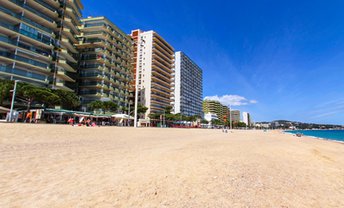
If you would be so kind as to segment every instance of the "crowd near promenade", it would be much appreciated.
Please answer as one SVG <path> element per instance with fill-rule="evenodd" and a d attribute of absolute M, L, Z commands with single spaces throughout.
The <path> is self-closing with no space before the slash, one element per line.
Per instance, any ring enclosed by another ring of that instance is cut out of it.
<path fill-rule="evenodd" d="M 0 207 L 133 207 L 340 207 L 344 207 L 344 145 L 339 143 L 308 138 L 299 138 L 279 131 L 235 130 L 224 133 L 220 130 L 206 129 L 132 128 L 112 127 L 88 128 L 76 128 L 68 125 L 26 124 L 14 124 L 0 123 Z"/>

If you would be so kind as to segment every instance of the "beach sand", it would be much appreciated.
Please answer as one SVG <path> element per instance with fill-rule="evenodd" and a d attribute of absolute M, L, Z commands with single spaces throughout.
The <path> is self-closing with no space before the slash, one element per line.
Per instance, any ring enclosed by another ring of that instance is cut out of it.
<path fill-rule="evenodd" d="M 259 207 L 344 207 L 344 144 L 303 137 L 299 138 L 276 131 L 236 131 L 226 134 L 219 130 L 131 128 L 101 127 L 73 127 L 65 125 L 0 124 L 0 208 L 15 207 L 144 207 Z"/>

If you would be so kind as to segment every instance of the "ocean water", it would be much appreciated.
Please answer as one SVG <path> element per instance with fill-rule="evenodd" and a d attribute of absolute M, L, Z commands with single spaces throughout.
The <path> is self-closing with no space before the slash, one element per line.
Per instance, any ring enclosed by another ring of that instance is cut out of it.
<path fill-rule="evenodd" d="M 287 131 L 285 132 L 294 134 L 298 133 L 301 133 L 306 136 L 310 136 L 320 138 L 331 140 L 339 141 L 344 142 L 344 130 L 296 130 L 294 131 Z"/>

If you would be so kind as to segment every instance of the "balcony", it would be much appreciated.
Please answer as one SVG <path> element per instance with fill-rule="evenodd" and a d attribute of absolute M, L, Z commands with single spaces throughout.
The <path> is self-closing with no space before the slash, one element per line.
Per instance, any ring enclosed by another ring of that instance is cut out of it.
<path fill-rule="evenodd" d="M 158 71 L 154 69 L 153 68 L 152 73 L 153 77 L 155 77 L 164 82 L 169 83 L 171 82 L 171 78 L 166 76 L 162 73 L 158 73 L 160 72 Z"/>
<path fill-rule="evenodd" d="M 19 69 L 0 66 L 0 74 L 5 74 L 3 75 L 18 77 L 22 79 L 28 79 L 32 81 L 41 83 L 42 84 L 48 84 L 47 75 L 45 75 L 33 73 L 29 71 Z"/>
<path fill-rule="evenodd" d="M 27 5 L 28 4 L 34 9 L 43 13 L 47 15 L 49 15 L 50 18 L 58 18 L 57 9 L 52 6 L 41 0 L 34 0 L 32 1 L 27 1 Z"/>
<path fill-rule="evenodd" d="M 167 60 L 163 57 L 160 55 L 156 53 L 153 53 L 153 58 L 154 60 L 159 62 L 159 63 L 163 65 L 167 68 L 172 68 L 172 62 L 174 61 L 170 60 Z"/>
<path fill-rule="evenodd" d="M 22 21 L 31 25 L 36 28 L 48 33 L 49 34 L 51 35 L 53 32 L 53 30 L 43 26 L 35 22 L 28 18 L 14 12 L 6 8 L 2 7 L 0 7 L 0 17 L 11 22 L 15 22 L 16 24 L 20 24 Z M 2 12 L 4 13 L 1 13 Z"/>
<path fill-rule="evenodd" d="M 59 82 L 56 82 L 55 86 L 60 89 L 65 89 L 63 90 L 71 91 L 72 93 L 73 90 L 65 85 L 65 82 L 61 81 L 57 81 Z"/>
<path fill-rule="evenodd" d="M 33 7 L 33 5 L 31 5 L 32 2 L 30 1 L 30 5 L 27 4 L 20 0 L 11 0 L 7 1 L 2 2 L 8 6 L 6 7 L 16 8 L 17 10 L 21 9 L 25 9 L 25 15 L 35 22 L 39 22 L 43 25 L 52 28 L 56 27 L 56 24 L 53 18 L 50 17 L 44 13 L 45 11 L 38 10 L 38 9 Z M 44 7 L 45 8 L 42 7 L 43 10 L 48 9 Z"/>
<path fill-rule="evenodd" d="M 50 69 L 48 64 L 33 60 L 32 59 L 20 56 L 5 52 L 0 52 L 0 60 L 6 63 L 10 63 L 14 62 L 19 65 L 40 71 L 45 73 L 50 72 Z"/>
<path fill-rule="evenodd" d="M 58 65 L 66 70 L 66 71 L 74 73 L 77 71 L 69 65 L 66 60 L 59 59 L 61 60 L 58 61 Z"/>
<path fill-rule="evenodd" d="M 80 33 L 78 29 L 77 30 L 77 26 L 80 25 L 74 21 L 74 20 L 67 16 L 65 16 L 64 19 L 64 23 L 67 27 L 68 25 L 68 28 L 72 29 L 74 34 L 78 34 L 79 35 Z"/>
<path fill-rule="evenodd" d="M 101 75 L 103 74 L 93 73 L 83 73 L 82 75 L 81 73 L 81 78 L 86 79 L 102 80 L 107 81 L 105 82 L 110 82 L 110 79 L 108 77 Z"/>
<path fill-rule="evenodd" d="M 0 30 L 2 34 L 13 37 L 19 36 L 21 34 L 25 36 L 20 36 L 24 39 L 23 40 L 40 46 L 44 48 L 48 48 L 50 49 L 52 48 L 51 41 L 46 39 L 42 37 L 37 37 L 37 35 L 35 35 L 26 31 L 22 30 L 19 30 L 18 27 L 8 24 L 4 23 L 0 23 Z"/>
<path fill-rule="evenodd" d="M 70 40 L 72 44 L 77 44 L 78 42 L 75 37 L 74 33 L 71 31 L 71 29 L 64 27 L 62 30 L 63 35 L 64 35 Z"/>
<path fill-rule="evenodd" d="M 16 49 L 20 50 L 26 53 L 39 58 L 40 59 L 44 59 L 44 61 L 50 62 L 51 60 L 51 55 L 41 50 L 36 48 L 33 46 L 29 46 L 24 44 L 20 42 L 19 43 L 15 40 L 10 39 L 6 37 L 0 36 L 0 46 L 14 51 Z"/>
<path fill-rule="evenodd" d="M 61 44 L 67 49 L 73 53 L 78 53 L 78 52 L 73 45 L 73 43 L 71 43 L 68 39 L 64 38 L 61 39 Z"/>
<path fill-rule="evenodd" d="M 153 43 L 157 44 L 158 45 L 166 51 L 171 52 L 169 53 L 174 54 L 173 52 L 174 50 L 170 45 L 169 46 L 165 40 L 164 40 L 159 36 L 155 34 L 154 33 L 153 39 Z"/>
<path fill-rule="evenodd" d="M 71 7 L 72 7 L 73 11 L 78 15 L 76 16 L 81 16 L 81 11 L 80 13 L 81 9 L 77 4 L 77 0 L 66 0 L 67 5 Z"/>
<path fill-rule="evenodd" d="M 74 63 L 78 63 L 77 62 L 71 54 L 65 49 L 61 49 L 60 53 L 61 55 L 62 56 L 70 62 Z"/>
<path fill-rule="evenodd" d="M 171 77 L 171 72 L 173 71 L 168 71 L 161 67 L 155 62 L 154 62 L 152 66 L 152 71 L 154 71 L 160 74 L 162 75 L 160 76 Z"/>
<path fill-rule="evenodd" d="M 65 81 L 74 82 L 76 81 L 70 77 L 69 76 L 66 72 L 62 70 L 58 70 L 56 76 L 57 74 L 57 77 Z"/>
<path fill-rule="evenodd" d="M 79 24 L 74 26 L 78 26 L 80 25 L 79 20 L 81 18 L 78 18 L 82 15 L 78 15 L 72 8 L 68 7 L 67 6 L 65 10 L 68 15 L 72 18 L 75 23 L 77 23 Z"/>

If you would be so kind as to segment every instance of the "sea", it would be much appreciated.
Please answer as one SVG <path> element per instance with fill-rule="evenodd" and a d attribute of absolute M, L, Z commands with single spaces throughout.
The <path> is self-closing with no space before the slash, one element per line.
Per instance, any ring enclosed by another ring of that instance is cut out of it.
<path fill-rule="evenodd" d="M 304 135 L 304 136 L 308 136 L 318 138 L 324 139 L 337 141 L 342 142 L 344 142 L 344 130 L 295 130 L 291 131 L 285 131 L 288 133 L 295 134 L 300 133 Z"/>

